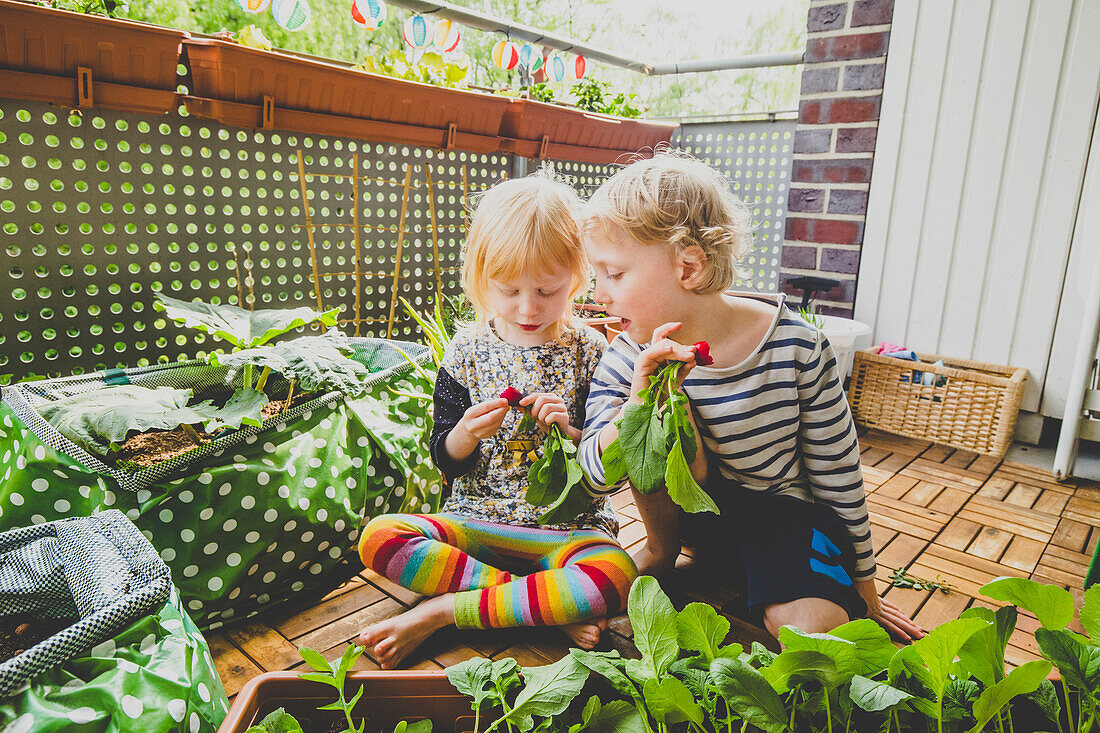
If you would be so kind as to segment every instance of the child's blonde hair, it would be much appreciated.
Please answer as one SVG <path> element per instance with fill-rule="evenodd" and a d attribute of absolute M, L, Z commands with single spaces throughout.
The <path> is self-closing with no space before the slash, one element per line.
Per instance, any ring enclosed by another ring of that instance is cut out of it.
<path fill-rule="evenodd" d="M 673 253 L 693 245 L 699 246 L 707 257 L 704 281 L 694 290 L 701 294 L 725 291 L 731 287 L 738 272 L 738 262 L 751 247 L 751 215 L 744 203 L 730 191 L 728 180 L 717 171 L 694 157 L 664 150 L 648 159 L 636 160 L 610 178 L 591 196 L 581 220 L 582 232 L 601 228 L 606 234 L 609 223 L 617 225 L 639 243 L 668 245 Z"/>
<path fill-rule="evenodd" d="M 580 199 L 574 190 L 555 176 L 551 169 L 545 168 L 535 174 L 499 183 L 480 196 L 473 214 L 466 244 L 461 281 L 481 325 L 494 318 L 488 294 L 490 280 L 512 282 L 534 273 L 544 274 L 557 267 L 565 267 L 572 275 L 569 300 L 575 298 L 588 283 L 588 262 L 580 239 L 577 221 Z M 564 331 L 582 325 L 568 306 L 562 317 L 550 330 L 555 339 Z"/>

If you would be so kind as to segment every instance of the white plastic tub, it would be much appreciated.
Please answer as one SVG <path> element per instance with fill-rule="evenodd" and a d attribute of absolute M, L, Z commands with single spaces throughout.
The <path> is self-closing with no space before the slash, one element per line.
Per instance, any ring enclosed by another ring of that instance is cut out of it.
<path fill-rule="evenodd" d="M 857 321 L 836 316 L 817 315 L 824 323 L 822 331 L 828 339 L 834 351 L 836 357 L 838 370 L 842 377 L 846 377 L 850 372 L 852 367 L 854 352 L 857 348 L 864 348 L 870 345 L 871 328 L 867 324 Z"/>

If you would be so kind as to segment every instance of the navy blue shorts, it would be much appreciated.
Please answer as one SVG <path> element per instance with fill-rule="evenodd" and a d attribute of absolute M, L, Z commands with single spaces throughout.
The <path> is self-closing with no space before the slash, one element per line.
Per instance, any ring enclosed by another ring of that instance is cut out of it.
<path fill-rule="evenodd" d="M 765 606 L 811 597 L 823 598 L 841 606 L 852 620 L 866 615 L 866 605 L 852 583 L 855 553 L 846 527 L 830 507 L 810 503 L 788 496 L 765 495 L 730 482 L 711 487 L 708 491 L 720 508 L 721 514 L 681 514 L 681 540 L 709 556 L 707 560 L 720 560 L 733 574 L 738 571 L 726 560 L 733 554 L 739 556 L 747 588 L 747 604 L 752 620 L 761 623 Z"/>

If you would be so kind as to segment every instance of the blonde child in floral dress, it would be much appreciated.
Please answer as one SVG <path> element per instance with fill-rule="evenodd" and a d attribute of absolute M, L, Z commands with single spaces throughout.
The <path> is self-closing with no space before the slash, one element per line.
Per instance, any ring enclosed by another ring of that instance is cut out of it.
<path fill-rule="evenodd" d="M 399 616 L 369 626 L 358 638 L 387 669 L 395 667 L 435 630 L 445 627 L 473 628 L 560 625 L 577 645 L 592 649 L 606 625 L 606 616 L 623 610 L 637 569 L 615 538 L 618 523 L 605 498 L 593 499 L 588 511 L 566 523 L 541 526 L 537 519 L 542 510 L 526 502 L 527 475 L 550 425 L 557 424 L 569 438 L 578 443 L 590 378 L 606 346 L 604 338 L 572 317 L 572 301 L 588 280 L 588 268 L 574 218 L 579 201 L 571 188 L 543 173 L 498 184 L 484 195 L 472 220 L 463 270 L 463 284 L 478 320 L 458 333 L 447 348 L 435 385 L 431 455 L 453 491 L 438 515 L 386 515 L 375 518 L 365 528 L 358 547 L 364 564 L 398 584 L 431 597 Z M 534 419 L 535 429 L 500 394 L 510 386 L 526 396 L 519 403 Z"/>

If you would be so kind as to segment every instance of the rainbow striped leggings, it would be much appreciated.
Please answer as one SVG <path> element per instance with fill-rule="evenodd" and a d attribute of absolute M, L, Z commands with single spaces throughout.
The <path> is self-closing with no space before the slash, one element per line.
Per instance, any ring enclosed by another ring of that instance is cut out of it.
<path fill-rule="evenodd" d="M 375 517 L 364 529 L 358 547 L 363 564 L 406 588 L 429 596 L 455 592 L 455 624 L 460 628 L 496 628 L 535 625 L 561 625 L 618 613 L 625 608 L 629 589 L 638 572 L 631 558 L 612 538 L 597 530 L 559 531 L 486 522 L 449 514 L 394 514 Z M 500 567 L 531 572 L 526 575 L 514 575 Z"/>

